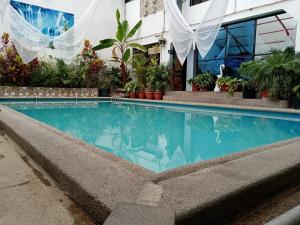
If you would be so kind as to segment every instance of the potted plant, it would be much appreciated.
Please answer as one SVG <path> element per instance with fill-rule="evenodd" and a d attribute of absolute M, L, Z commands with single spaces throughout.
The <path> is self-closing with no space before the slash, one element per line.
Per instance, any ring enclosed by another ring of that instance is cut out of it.
<path fill-rule="evenodd" d="M 132 64 L 133 68 L 133 75 L 135 78 L 137 82 L 139 89 L 138 93 L 138 98 L 141 99 L 145 99 L 146 97 L 145 92 L 147 80 L 147 65 L 149 64 L 149 60 L 148 59 L 144 54 L 140 53 L 133 56 Z"/>
<path fill-rule="evenodd" d="M 249 81 L 244 81 L 243 84 L 243 98 L 248 99 L 255 99 L 256 97 L 256 91 L 255 87 L 253 87 Z"/>
<path fill-rule="evenodd" d="M 145 90 L 146 99 L 150 100 L 154 100 L 154 96 L 155 84 L 155 75 L 151 74 L 148 69 L 147 74 L 147 76 L 146 91 Z"/>
<path fill-rule="evenodd" d="M 125 92 L 128 94 L 129 98 L 135 98 L 137 97 L 137 93 L 138 87 L 136 81 L 131 81 L 127 83 L 126 82 L 125 88 Z"/>
<path fill-rule="evenodd" d="M 298 85 L 293 88 L 293 92 L 294 96 L 293 97 L 293 102 L 292 100 L 293 104 L 293 108 L 298 109 L 300 109 L 300 84 Z"/>
<path fill-rule="evenodd" d="M 192 86 L 192 91 L 195 92 L 199 92 L 200 91 L 200 87 L 198 86 L 196 81 L 196 77 L 193 78 L 192 77 L 189 81 L 188 79 L 188 83 Z"/>
<path fill-rule="evenodd" d="M 107 76 L 103 75 L 99 80 L 99 86 L 98 84 L 99 90 L 99 96 L 102 97 L 109 97 L 110 89 L 111 82 L 111 78 Z"/>
<path fill-rule="evenodd" d="M 148 66 L 147 77 L 147 82 L 148 90 L 154 91 L 153 94 L 153 98 L 156 100 L 162 100 L 163 98 L 163 94 L 166 88 L 170 83 L 170 74 L 168 70 L 167 66 L 158 64 L 158 59 L 154 57 L 154 58 L 151 59 L 151 63 L 149 67 Z M 149 92 L 145 92 L 147 97 L 147 94 L 150 99 L 152 97 Z"/>
<path fill-rule="evenodd" d="M 157 100 L 161 100 L 163 99 L 163 95 L 165 91 L 165 89 L 169 86 L 170 82 L 170 74 L 166 66 L 164 65 L 158 65 L 156 69 L 155 86 L 154 99 Z"/>
<path fill-rule="evenodd" d="M 214 79 L 212 74 L 207 72 L 206 73 L 200 74 L 195 77 L 195 82 L 198 87 L 199 87 L 200 91 L 208 91 L 209 87 L 214 83 Z"/>
<path fill-rule="evenodd" d="M 300 73 L 299 69 L 300 59 L 295 53 L 294 48 L 288 48 L 284 51 L 274 51 L 269 55 L 262 59 L 252 61 L 248 62 L 242 64 L 240 70 L 240 74 L 244 77 L 248 79 L 252 86 L 253 86 L 259 90 L 262 98 L 269 98 L 275 100 L 283 99 L 287 99 L 291 96 L 292 92 L 292 88 L 294 84 L 295 75 L 299 75 Z"/>
<path fill-rule="evenodd" d="M 231 77 L 227 76 L 224 76 L 222 77 L 217 80 L 217 84 L 223 93 L 224 92 L 228 92 L 229 90 L 229 82 L 231 81 Z"/>
<path fill-rule="evenodd" d="M 228 92 L 231 96 L 232 95 L 237 91 L 239 91 L 240 87 L 242 86 L 243 80 L 238 78 L 230 78 L 230 81 L 229 79 L 227 83 L 228 87 Z"/>

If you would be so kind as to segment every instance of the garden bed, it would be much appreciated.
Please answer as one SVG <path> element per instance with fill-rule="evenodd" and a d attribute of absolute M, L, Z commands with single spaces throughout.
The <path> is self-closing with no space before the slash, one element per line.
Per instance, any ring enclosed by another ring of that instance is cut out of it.
<path fill-rule="evenodd" d="M 97 97 L 98 95 L 98 89 L 96 88 L 56 88 L 34 87 L 22 87 L 4 86 L 0 86 L 0 97 L 37 97 L 77 97 Z"/>

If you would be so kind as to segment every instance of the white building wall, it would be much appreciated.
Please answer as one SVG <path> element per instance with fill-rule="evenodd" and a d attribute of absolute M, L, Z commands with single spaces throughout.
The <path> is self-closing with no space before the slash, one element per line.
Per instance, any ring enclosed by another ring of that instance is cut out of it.
<path fill-rule="evenodd" d="M 96 11 L 94 18 L 91 22 L 91 28 L 86 38 L 89 39 L 95 44 L 100 40 L 105 38 L 109 38 L 115 35 L 116 24 L 115 19 L 115 11 L 118 7 L 128 21 L 131 27 L 141 19 L 143 19 L 143 27 L 134 39 L 142 44 L 149 44 L 156 43 L 159 37 L 163 35 L 167 40 L 166 46 L 162 48 L 161 55 L 162 62 L 167 63 L 170 58 L 168 51 L 172 42 L 165 19 L 165 15 L 164 11 L 160 11 L 155 14 L 150 15 L 144 18 L 140 18 L 140 0 L 133 0 L 126 4 L 125 5 L 125 0 L 100 0 L 99 8 Z M 278 11 L 284 9 L 286 10 L 300 21 L 300 14 L 298 11 L 300 7 L 300 0 L 230 0 L 225 19 L 225 23 L 236 21 Z M 73 13 L 76 21 L 81 17 L 88 5 L 89 0 L 69 0 L 65 1 L 51 0 L 19 0 L 19 1 L 57 10 Z M 190 6 L 190 1 L 186 0 L 183 4 L 183 14 L 187 21 L 192 26 L 197 26 L 198 22 L 202 19 L 209 5 L 209 2 L 202 3 L 194 6 Z M 300 26 L 299 24 L 297 34 L 296 48 L 300 53 Z M 111 51 L 109 50 L 99 52 L 101 56 L 108 59 L 111 57 Z"/>
<path fill-rule="evenodd" d="M 228 6 L 224 23 L 228 23 L 267 14 L 274 12 L 278 12 L 282 10 L 285 10 L 293 16 L 300 22 L 300 13 L 296 11 L 300 9 L 300 0 L 230 0 Z M 155 43 L 162 34 L 167 40 L 166 46 L 162 50 L 162 62 L 168 62 L 170 58 L 168 51 L 170 47 L 170 43 L 172 42 L 164 15 L 164 11 L 161 11 L 143 18 L 143 26 L 139 34 L 134 39 L 142 44 L 148 44 Z M 190 1 L 186 0 L 183 4 L 182 11 L 185 18 L 192 27 L 196 27 L 203 17 L 209 6 L 209 2 L 205 2 L 194 6 L 190 6 Z M 140 0 L 134 0 L 126 4 L 126 17 L 132 25 L 140 19 Z M 193 57 L 189 57 L 188 62 L 187 77 L 191 77 L 191 68 L 193 68 Z M 300 24 L 297 29 L 298 31 L 296 45 L 296 50 L 300 52 Z"/>

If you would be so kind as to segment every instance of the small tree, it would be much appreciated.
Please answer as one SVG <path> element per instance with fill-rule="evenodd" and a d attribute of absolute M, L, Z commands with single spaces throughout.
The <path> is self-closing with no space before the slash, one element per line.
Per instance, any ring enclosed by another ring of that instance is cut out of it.
<path fill-rule="evenodd" d="M 116 38 L 105 39 L 100 41 L 100 44 L 94 47 L 93 50 L 97 51 L 113 47 L 112 56 L 113 60 L 120 63 L 120 69 L 123 85 L 127 84 L 129 74 L 128 73 L 128 64 L 130 60 L 131 56 L 131 49 L 134 48 L 144 51 L 146 50 L 145 47 L 137 43 L 129 42 L 128 40 L 133 37 L 136 33 L 142 26 L 142 19 L 129 31 L 128 22 L 127 20 L 121 21 L 120 19 L 121 17 L 119 9 L 116 12 L 117 27 L 117 31 L 115 37 Z"/>

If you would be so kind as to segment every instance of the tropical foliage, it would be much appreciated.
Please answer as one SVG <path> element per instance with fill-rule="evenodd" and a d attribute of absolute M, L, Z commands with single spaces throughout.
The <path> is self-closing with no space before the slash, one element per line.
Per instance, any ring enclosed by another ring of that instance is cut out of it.
<path fill-rule="evenodd" d="M 11 42 L 8 33 L 3 33 L 1 38 L 0 55 L 0 85 L 19 86 L 25 86 L 30 84 L 31 73 L 35 70 L 38 65 L 38 60 L 35 60 L 28 64 L 25 64 L 22 60 L 13 44 Z"/>
<path fill-rule="evenodd" d="M 135 81 L 131 81 L 127 83 L 126 82 L 125 88 L 125 92 L 128 93 L 133 93 L 138 91 L 138 86 L 136 82 Z"/>
<path fill-rule="evenodd" d="M 294 49 L 288 47 L 284 52 L 277 51 L 273 51 L 271 54 L 260 60 L 256 60 L 242 64 L 240 71 L 241 75 L 246 79 L 248 79 L 250 83 L 260 91 L 268 91 L 269 97 L 273 99 L 287 99 L 292 95 L 292 90 L 300 76 L 300 58 L 295 53 Z"/>
<path fill-rule="evenodd" d="M 152 57 L 151 60 L 149 67 L 148 65 L 147 74 L 147 79 L 146 77 L 147 83 L 147 89 L 150 91 L 154 91 L 154 90 L 158 91 L 162 91 L 166 89 L 170 84 L 170 74 L 167 66 L 158 63 L 158 59 L 156 57 Z"/>
<path fill-rule="evenodd" d="M 202 73 L 204 74 L 199 74 L 197 75 L 193 78 L 188 81 L 189 84 L 199 86 L 197 87 L 204 88 L 209 88 L 212 84 L 213 86 L 214 80 L 214 76 L 210 73 Z"/>
<path fill-rule="evenodd" d="M 133 68 L 133 76 L 136 80 L 140 90 L 143 91 L 144 91 L 147 85 L 147 72 L 148 68 L 147 68 L 149 64 L 149 60 L 144 54 L 140 53 L 141 54 L 135 54 L 133 58 L 132 64 Z"/>
<path fill-rule="evenodd" d="M 127 83 L 129 75 L 128 68 L 128 64 L 131 58 L 131 49 L 134 48 L 145 51 L 145 47 L 137 43 L 132 42 L 128 41 L 133 37 L 134 37 L 137 32 L 142 26 L 142 19 L 130 30 L 129 29 L 128 20 L 121 21 L 121 15 L 119 10 L 116 11 L 117 29 L 116 34 L 114 38 L 106 39 L 100 41 L 100 44 L 94 47 L 93 50 L 97 51 L 113 47 L 112 56 L 113 60 L 120 63 L 120 69 L 122 78 L 123 86 Z"/>

